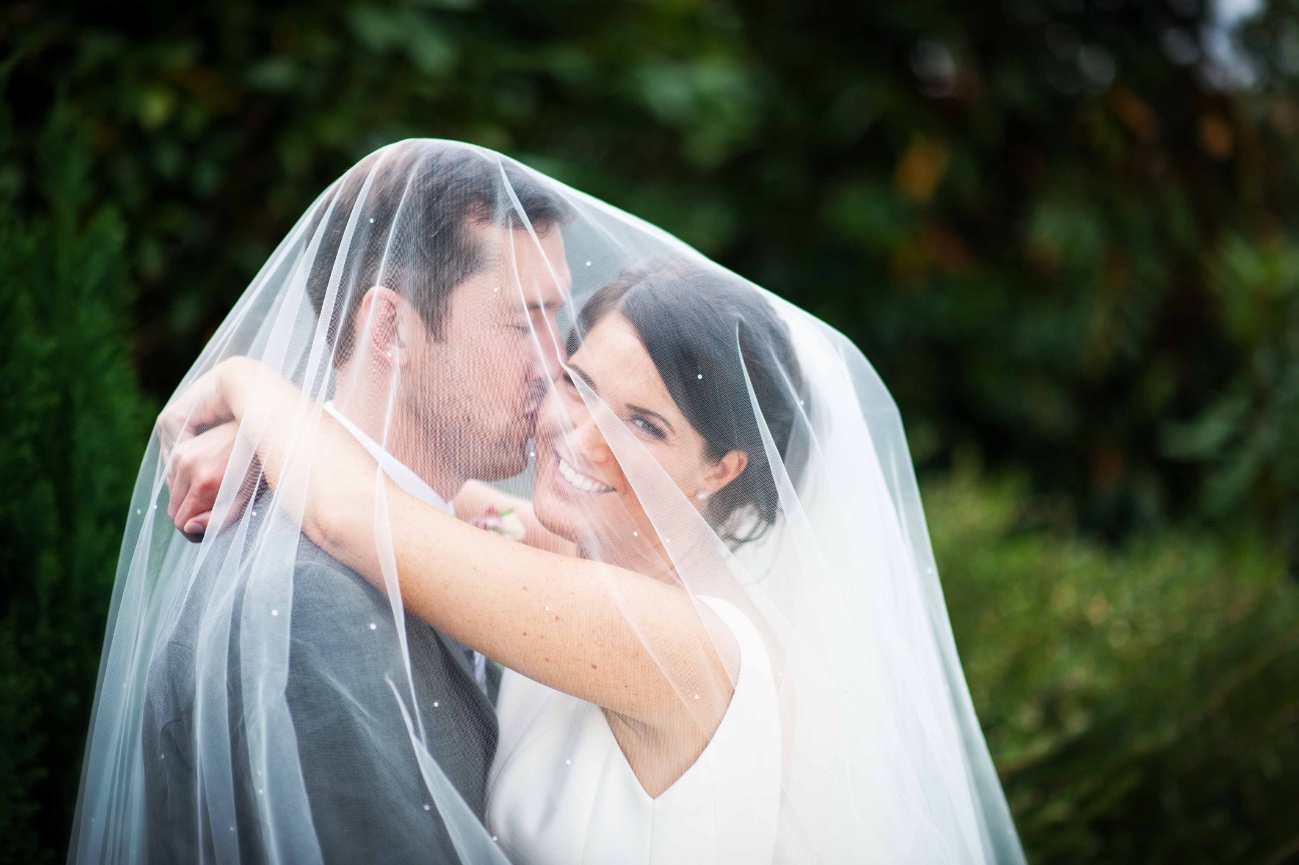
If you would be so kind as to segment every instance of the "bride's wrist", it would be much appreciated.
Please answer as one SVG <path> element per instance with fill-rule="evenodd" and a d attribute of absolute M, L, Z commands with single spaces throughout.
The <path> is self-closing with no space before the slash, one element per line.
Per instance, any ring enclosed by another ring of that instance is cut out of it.
<path fill-rule="evenodd" d="M 218 385 L 221 396 L 232 416 L 237 421 L 242 420 L 249 392 L 255 385 L 258 375 L 265 371 L 265 366 L 258 361 L 244 356 L 235 356 L 222 361 L 218 366 Z"/>

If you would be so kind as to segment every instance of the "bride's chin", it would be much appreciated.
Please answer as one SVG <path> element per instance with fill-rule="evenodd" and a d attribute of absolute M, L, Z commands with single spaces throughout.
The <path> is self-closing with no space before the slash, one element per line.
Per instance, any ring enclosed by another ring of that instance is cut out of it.
<path fill-rule="evenodd" d="M 545 529 L 566 540 L 576 543 L 578 534 L 575 517 L 572 506 L 565 503 L 546 486 L 539 484 L 534 491 L 533 502 L 534 515 Z"/>

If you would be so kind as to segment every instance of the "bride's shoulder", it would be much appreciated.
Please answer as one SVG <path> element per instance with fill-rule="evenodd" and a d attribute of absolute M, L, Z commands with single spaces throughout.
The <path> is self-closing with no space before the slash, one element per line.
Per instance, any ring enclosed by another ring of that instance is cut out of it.
<path fill-rule="evenodd" d="M 780 731 L 780 699 L 771 656 L 761 632 L 742 604 L 712 596 L 700 598 L 730 631 L 738 648 L 738 670 L 732 671 L 734 690 L 730 703 L 706 750 L 707 762 L 715 768 L 724 766 L 744 768 L 731 773 L 755 790 L 767 786 L 758 778 L 768 776 L 773 779 L 778 775 Z"/>
<path fill-rule="evenodd" d="M 770 677 L 770 660 L 768 656 L 767 648 L 756 623 L 741 607 L 732 601 L 718 596 L 708 595 L 697 595 L 697 599 L 705 605 L 728 631 L 734 643 L 739 669 L 730 669 L 733 678 L 743 672 L 746 667 L 752 670 L 765 671 L 765 676 Z"/>
<path fill-rule="evenodd" d="M 703 603 L 725 622 L 728 628 L 734 632 L 737 628 L 741 630 L 752 630 L 756 631 L 756 627 L 749 615 L 742 611 L 736 603 L 720 596 L 699 594 L 695 596 L 696 600 Z"/>

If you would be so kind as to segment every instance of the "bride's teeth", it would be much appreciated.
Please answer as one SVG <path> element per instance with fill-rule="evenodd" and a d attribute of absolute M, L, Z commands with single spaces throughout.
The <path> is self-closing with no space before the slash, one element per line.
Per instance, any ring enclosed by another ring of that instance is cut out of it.
<path fill-rule="evenodd" d="M 569 465 L 561 458 L 557 458 L 558 465 L 561 476 L 574 487 L 587 492 L 609 492 L 612 488 L 599 483 L 588 477 L 579 473 Z"/>

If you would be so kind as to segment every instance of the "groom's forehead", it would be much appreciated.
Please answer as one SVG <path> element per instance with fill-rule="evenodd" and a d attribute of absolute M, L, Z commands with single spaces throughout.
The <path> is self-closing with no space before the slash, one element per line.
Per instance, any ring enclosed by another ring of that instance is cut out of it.
<path fill-rule="evenodd" d="M 558 226 L 539 226 L 533 231 L 496 225 L 480 227 L 479 236 L 483 258 L 483 274 L 491 284 L 493 298 L 515 307 L 550 310 L 559 309 L 569 300 L 571 289 L 571 276 L 566 260 L 562 232 Z"/>
<path fill-rule="evenodd" d="M 569 299 L 566 271 L 559 275 L 543 268 L 525 267 L 507 258 L 483 261 L 479 269 L 454 288 L 450 312 L 455 319 L 465 314 L 474 319 L 502 321 L 519 324 L 540 314 L 551 318 L 565 307 Z M 462 320 L 460 326 L 467 326 L 470 320 Z"/>

